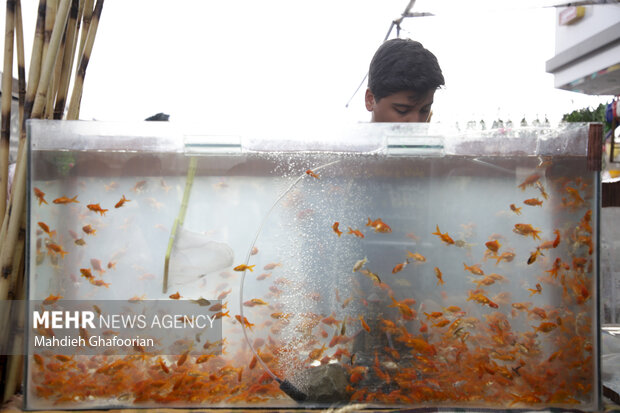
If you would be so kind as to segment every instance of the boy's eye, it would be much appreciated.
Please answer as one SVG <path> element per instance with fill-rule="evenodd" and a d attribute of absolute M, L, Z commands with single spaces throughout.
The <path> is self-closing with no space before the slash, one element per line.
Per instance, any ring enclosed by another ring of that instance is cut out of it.
<path fill-rule="evenodd" d="M 398 113 L 402 115 L 407 114 L 409 111 L 409 109 L 405 108 L 399 108 L 397 107 L 393 109 Z"/>

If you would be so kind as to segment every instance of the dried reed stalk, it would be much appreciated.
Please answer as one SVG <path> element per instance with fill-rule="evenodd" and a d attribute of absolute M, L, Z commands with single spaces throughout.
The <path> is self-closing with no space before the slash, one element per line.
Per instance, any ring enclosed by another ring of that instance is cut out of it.
<path fill-rule="evenodd" d="M 80 15 L 80 7 L 83 7 L 83 0 L 73 0 L 71 6 L 67 28 L 65 46 L 60 73 L 59 85 L 53 114 L 53 119 L 61 119 L 64 111 L 71 75 L 71 69 L 73 65 L 77 41 L 78 22 Z"/>
<path fill-rule="evenodd" d="M 15 16 L 15 11 L 16 5 L 15 0 L 7 0 L 6 7 L 5 42 L 5 47 L 2 86 L 0 134 L 0 220 L 3 220 L 6 211 L 8 178 L 8 169 L 10 138 L 12 92 L 13 86 L 13 67 Z"/>
<path fill-rule="evenodd" d="M 84 49 L 93 14 L 94 4 L 94 0 L 84 0 L 83 13 L 83 23 L 80 38 L 80 42 L 79 46 L 77 50 L 77 55 L 82 57 Z M 79 66 L 79 59 L 78 64 Z"/>
<path fill-rule="evenodd" d="M 51 37 L 56 17 L 57 7 L 58 9 L 58 0 L 47 0 L 47 6 L 45 20 L 46 24 L 45 28 L 44 51 L 43 59 L 45 60 L 49 46 L 49 42 L 51 41 Z M 47 99 L 45 105 L 47 107 L 52 104 L 53 98 L 52 94 L 53 84 L 53 77 L 52 75 L 46 94 Z M 42 118 L 45 118 L 45 115 L 42 115 Z"/>
<path fill-rule="evenodd" d="M 16 43 L 18 66 L 18 91 L 19 113 L 19 122 L 20 128 L 23 121 L 24 115 L 24 105 L 26 93 L 25 63 L 24 41 L 22 16 L 21 7 L 21 0 L 16 0 Z"/>
<path fill-rule="evenodd" d="M 67 120 L 77 120 L 79 115 L 79 110 L 81 99 L 84 80 L 86 71 L 92 50 L 104 1 L 102 0 L 97 0 L 88 32 L 83 52 L 78 62 L 78 66 L 73 88 L 67 116 Z"/>

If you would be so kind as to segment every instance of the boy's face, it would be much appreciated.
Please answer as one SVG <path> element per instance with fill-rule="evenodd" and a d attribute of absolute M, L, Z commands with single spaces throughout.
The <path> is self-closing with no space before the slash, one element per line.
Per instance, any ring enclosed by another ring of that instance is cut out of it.
<path fill-rule="evenodd" d="M 423 95 L 419 95 L 411 91 L 401 91 L 388 96 L 384 97 L 377 102 L 374 97 L 373 93 L 368 88 L 366 91 L 365 102 L 367 110 L 372 112 L 371 122 L 426 122 L 430 121 L 430 113 L 435 91 L 431 90 Z"/>

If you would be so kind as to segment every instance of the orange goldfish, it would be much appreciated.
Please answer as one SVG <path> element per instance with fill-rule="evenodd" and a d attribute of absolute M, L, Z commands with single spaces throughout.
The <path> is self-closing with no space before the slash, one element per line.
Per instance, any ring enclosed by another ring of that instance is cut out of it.
<path fill-rule="evenodd" d="M 542 322 L 538 327 L 534 326 L 532 326 L 535 330 L 537 332 L 542 332 L 547 333 L 553 330 L 557 327 L 557 326 L 558 325 L 552 322 Z"/>
<path fill-rule="evenodd" d="M 116 269 L 116 262 L 114 261 L 109 261 L 107 265 L 107 268 L 110 269 Z"/>
<path fill-rule="evenodd" d="M 212 305 L 209 309 L 209 311 L 215 312 L 223 309 L 227 309 L 227 302 L 225 303 L 220 303 Z"/>
<path fill-rule="evenodd" d="M 521 207 L 516 207 L 515 204 L 510 204 L 510 209 L 518 215 L 521 215 Z"/>
<path fill-rule="evenodd" d="M 239 323 L 240 323 L 252 330 L 252 327 L 254 327 L 254 324 L 250 323 L 245 317 L 241 317 L 240 315 L 235 315 L 235 317 Z"/>
<path fill-rule="evenodd" d="M 53 203 L 58 204 L 79 203 L 79 201 L 77 201 L 77 195 L 72 198 L 70 198 L 63 196 L 54 200 L 53 199 Z"/>
<path fill-rule="evenodd" d="M 374 273 L 369 270 L 365 269 L 360 269 L 359 272 L 365 275 L 375 282 L 381 284 L 382 282 L 378 275 Z"/>
<path fill-rule="evenodd" d="M 383 222 L 381 218 L 377 218 L 374 222 L 369 217 L 366 226 L 374 227 L 375 231 L 375 232 L 386 233 L 391 233 L 392 231 L 391 227 Z"/>
<path fill-rule="evenodd" d="M 404 269 L 409 262 L 409 261 L 407 258 L 406 261 L 398 264 L 393 268 L 392 273 L 394 274 L 399 272 Z"/>
<path fill-rule="evenodd" d="M 259 251 L 259 249 L 255 246 L 253 246 L 251 250 L 250 256 L 251 255 L 256 255 Z"/>
<path fill-rule="evenodd" d="M 514 258 L 515 257 L 515 253 L 510 251 L 506 251 L 499 256 L 495 255 L 490 257 L 497 260 L 496 266 L 497 265 L 498 265 L 502 259 L 507 262 L 511 262 Z"/>
<path fill-rule="evenodd" d="M 218 295 L 217 300 L 221 300 L 225 299 L 228 295 L 229 294 L 232 292 L 232 288 L 228 289 L 230 290 L 223 291 Z"/>
<path fill-rule="evenodd" d="M 260 281 L 265 279 L 269 277 L 270 275 L 271 277 L 271 273 L 264 273 L 256 277 L 256 280 Z"/>
<path fill-rule="evenodd" d="M 48 204 L 46 200 L 44 199 L 45 193 L 36 187 L 33 188 L 36 197 L 38 198 L 39 206 L 43 203 Z"/>
<path fill-rule="evenodd" d="M 443 285 L 445 284 L 442 278 L 442 273 L 438 267 L 435 267 L 434 269 L 436 277 L 438 280 L 437 285 Z"/>
<path fill-rule="evenodd" d="M 94 278 L 90 269 L 88 268 L 81 268 L 80 271 L 81 274 L 84 278 L 89 279 L 89 280 Z"/>
<path fill-rule="evenodd" d="M 244 302 L 243 305 L 249 307 L 253 307 L 257 305 L 268 305 L 268 303 L 261 299 L 255 298 Z"/>
<path fill-rule="evenodd" d="M 104 286 L 107 288 L 109 288 L 110 283 L 106 283 L 102 280 L 100 278 L 99 280 L 89 279 L 89 282 L 94 285 L 97 286 Z"/>
<path fill-rule="evenodd" d="M 52 238 L 56 235 L 56 231 L 50 231 L 49 227 L 43 222 L 38 222 L 39 227 L 51 238 Z"/>
<path fill-rule="evenodd" d="M 319 179 L 320 179 L 318 175 L 311 170 L 309 168 L 306 172 L 306 174 L 314 178 Z"/>
<path fill-rule="evenodd" d="M 123 194 L 121 199 L 115 204 L 115 208 L 119 208 L 123 206 L 125 203 L 126 202 L 131 202 L 131 200 L 127 199 L 126 198 L 124 194 Z"/>
<path fill-rule="evenodd" d="M 512 303 L 511 306 L 516 309 L 519 310 L 525 310 L 527 311 L 532 304 L 531 302 L 527 302 L 525 303 Z"/>
<path fill-rule="evenodd" d="M 251 272 L 253 272 L 253 267 L 254 269 L 255 265 L 250 265 L 250 266 L 243 264 L 234 267 L 234 271 L 238 271 L 240 272 L 248 270 Z"/>
<path fill-rule="evenodd" d="M 447 232 L 443 234 L 441 233 L 439 228 L 437 224 L 436 226 L 436 232 L 432 233 L 432 235 L 436 235 L 440 237 L 440 239 L 448 245 L 453 244 L 455 244 L 454 243 L 453 239 L 449 236 Z"/>
<path fill-rule="evenodd" d="M 543 202 L 537 198 L 530 198 L 532 199 L 527 199 L 523 201 L 524 203 L 525 204 L 531 206 L 542 206 Z"/>
<path fill-rule="evenodd" d="M 364 238 L 364 234 L 360 231 L 358 230 L 354 230 L 350 227 L 348 227 L 348 231 L 347 234 L 352 234 L 360 238 Z"/>
<path fill-rule="evenodd" d="M 200 364 L 206 362 L 210 359 L 217 356 L 214 355 L 216 354 L 204 354 L 197 357 L 195 362 L 196 364 Z"/>
<path fill-rule="evenodd" d="M 56 253 L 60 254 L 63 259 L 64 257 L 68 252 L 63 250 L 61 246 L 57 244 L 53 243 L 48 243 L 46 246 L 47 249 L 49 254 Z"/>
<path fill-rule="evenodd" d="M 531 296 L 535 294 L 541 294 L 542 290 L 542 287 L 538 282 L 535 289 L 531 289 L 529 288 L 527 289 L 531 292 L 530 295 Z"/>
<path fill-rule="evenodd" d="M 553 248 L 555 248 L 559 245 L 560 241 L 560 233 L 558 229 L 554 230 L 554 235 L 555 233 L 556 237 L 553 242 Z"/>
<path fill-rule="evenodd" d="M 485 243 L 485 246 L 491 251 L 495 253 L 497 253 L 497 252 L 501 246 L 501 245 L 497 240 L 493 240 Z"/>
<path fill-rule="evenodd" d="M 340 237 L 342 233 L 343 232 L 339 230 L 339 222 L 334 222 L 334 224 L 332 226 L 333 231 Z"/>
<path fill-rule="evenodd" d="M 566 187 L 566 191 L 572 196 L 575 202 L 579 203 L 583 203 L 584 201 L 581 197 L 577 189 L 575 189 L 571 187 Z"/>
<path fill-rule="evenodd" d="M 405 320 L 411 320 L 415 318 L 416 317 L 416 313 L 407 305 L 396 300 L 395 300 L 394 296 L 390 294 L 390 297 L 393 303 L 392 305 L 389 305 L 389 307 L 396 307 L 399 311 Z"/>
<path fill-rule="evenodd" d="M 434 319 L 439 318 L 443 316 L 443 313 L 438 311 L 430 313 L 428 313 L 424 312 L 425 316 L 426 314 L 427 319 Z"/>
<path fill-rule="evenodd" d="M 99 203 L 95 204 L 88 204 L 87 207 L 90 210 L 97 213 L 98 211 L 103 217 L 108 210 L 109 209 L 103 209 L 101 208 Z"/>
<path fill-rule="evenodd" d="M 95 235 L 96 231 L 90 224 L 82 227 L 82 229 L 86 234 L 91 235 Z"/>
<path fill-rule="evenodd" d="M 476 264 L 469 266 L 466 265 L 466 263 L 463 263 L 464 267 L 464 270 L 467 271 L 471 272 L 472 274 L 481 276 L 485 274 L 484 273 L 482 269 L 480 268 L 480 264 Z"/>
<path fill-rule="evenodd" d="M 141 192 L 144 187 L 146 184 L 147 183 L 146 180 L 141 180 L 136 183 L 132 189 L 132 191 L 137 192 L 135 193 Z"/>
<path fill-rule="evenodd" d="M 534 185 L 541 177 L 539 174 L 535 173 L 527 177 L 518 187 L 525 191 L 526 186 Z"/>
<path fill-rule="evenodd" d="M 561 269 L 562 263 L 561 258 L 559 257 L 557 257 L 555 261 L 551 270 L 547 270 L 544 272 L 549 272 L 554 278 L 557 277 L 558 273 L 558 270 Z"/>
<path fill-rule="evenodd" d="M 407 251 L 407 256 L 419 262 L 426 262 L 426 258 L 422 255 L 418 253 L 413 253 L 408 250 Z"/>
<path fill-rule="evenodd" d="M 180 295 L 178 291 L 175 293 L 170 295 L 169 298 L 176 300 L 180 299 L 181 298 L 183 297 L 181 296 Z"/>
<path fill-rule="evenodd" d="M 371 330 L 367 323 L 365 321 L 362 315 L 361 316 L 360 314 L 359 319 L 363 328 L 368 332 Z"/>
<path fill-rule="evenodd" d="M 433 326 L 436 327 L 440 328 L 444 327 L 450 323 L 450 320 L 443 318 L 436 323 L 432 323 Z"/>
<path fill-rule="evenodd" d="M 525 224 L 519 223 L 514 226 L 513 232 L 525 236 L 532 235 L 533 239 L 537 239 L 540 240 L 539 234 L 541 231 L 533 228 L 530 224 Z"/>
<path fill-rule="evenodd" d="M 51 293 L 48 297 L 43 300 L 42 305 L 49 305 L 54 303 L 63 297 L 59 295 L 51 295 Z"/>
<path fill-rule="evenodd" d="M 538 247 L 537 246 L 536 251 L 532 252 L 527 262 L 528 266 L 529 265 L 535 262 L 538 255 L 543 255 L 540 249 L 540 247 Z"/>

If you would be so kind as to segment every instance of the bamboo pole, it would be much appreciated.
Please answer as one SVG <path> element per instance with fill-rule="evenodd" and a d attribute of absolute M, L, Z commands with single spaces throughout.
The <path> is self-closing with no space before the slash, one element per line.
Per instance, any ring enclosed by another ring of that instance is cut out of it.
<path fill-rule="evenodd" d="M 10 306 L 10 311 L 12 315 L 12 327 L 13 348 L 13 352 L 8 358 L 6 373 L 6 382 L 3 397 L 3 402 L 9 399 L 20 387 L 23 363 L 23 357 L 19 355 L 23 352 L 24 328 L 24 308 L 20 305 L 16 305 L 21 301 L 13 301 Z M 24 276 L 25 264 L 24 259 L 25 233 L 21 232 L 19 237 L 18 244 L 14 258 L 14 263 L 17 270 L 17 278 L 13 284 L 14 287 L 13 296 L 15 300 L 25 300 L 25 294 Z M 22 220 L 22 226 L 26 225 L 26 217 L 24 213 Z"/>
<path fill-rule="evenodd" d="M 47 0 L 46 19 L 45 35 L 44 44 L 44 52 L 43 61 L 45 61 L 49 46 L 49 42 L 51 41 L 52 32 L 54 27 L 58 5 L 58 0 Z M 51 104 L 53 84 L 53 80 L 54 76 L 52 76 L 46 92 L 46 102 L 44 106 L 44 111 L 41 117 L 44 118 L 46 117 L 45 108 Z"/>
<path fill-rule="evenodd" d="M 83 55 L 85 45 L 93 14 L 94 4 L 94 0 L 84 0 L 83 13 L 83 23 L 81 32 L 80 37 L 80 42 L 79 46 L 77 50 L 78 62 L 78 67 L 80 62 L 79 58 Z M 77 68 L 76 70 L 76 77 L 77 75 Z"/>
<path fill-rule="evenodd" d="M 26 94 L 26 98 L 24 106 L 24 118 L 22 123 L 20 126 L 20 150 L 22 141 L 25 141 L 25 120 L 29 118 L 31 113 L 34 100 L 40 77 L 41 65 L 43 55 L 44 31 L 46 0 L 40 0 L 38 9 L 38 13 L 32 50 Z"/>
<path fill-rule="evenodd" d="M 18 66 L 18 91 L 19 113 L 19 122 L 20 128 L 24 118 L 24 107 L 26 92 L 25 63 L 24 41 L 22 16 L 21 7 L 21 0 L 16 0 L 16 42 Z"/>
<path fill-rule="evenodd" d="M 65 47 L 65 52 L 63 56 L 62 67 L 61 67 L 58 91 L 54 108 L 53 119 L 61 119 L 64 111 L 71 75 L 71 69 L 73 65 L 77 42 L 77 38 L 78 22 L 80 14 L 79 8 L 83 6 L 83 0 L 73 0 L 71 6 L 67 31 Z"/>
<path fill-rule="evenodd" d="M 68 120 L 77 120 L 79 116 L 79 108 L 81 99 L 84 80 L 86 71 L 94 43 L 104 1 L 102 0 L 97 0 L 90 25 L 83 53 L 78 62 L 78 66 L 67 117 Z"/>
<path fill-rule="evenodd" d="M 13 81 L 13 67 L 15 16 L 15 9 L 16 5 L 15 0 L 7 0 L 6 7 L 5 40 L 5 49 L 2 82 L 1 114 L 0 129 L 0 219 L 3 219 L 5 214 L 7 201 L 8 175 L 8 167 L 10 143 L 11 110 Z"/>

